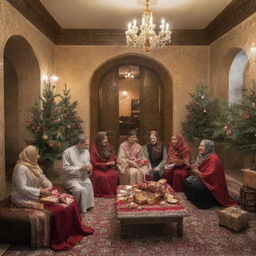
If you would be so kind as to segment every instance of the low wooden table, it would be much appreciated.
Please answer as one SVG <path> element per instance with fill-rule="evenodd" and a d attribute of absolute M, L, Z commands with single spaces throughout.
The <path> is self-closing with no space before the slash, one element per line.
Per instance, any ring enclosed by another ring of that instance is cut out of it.
<path fill-rule="evenodd" d="M 127 233 L 127 225 L 132 224 L 147 224 L 164 223 L 177 222 L 177 236 L 182 238 L 183 232 L 183 217 L 184 217 L 189 215 L 185 208 L 180 201 L 175 204 L 166 204 L 162 205 L 158 204 L 152 205 L 141 205 L 142 209 L 133 209 L 129 208 L 129 203 L 124 202 L 120 201 L 122 202 L 117 202 L 117 218 L 120 222 L 121 226 L 121 235 L 126 237 Z M 124 185 L 119 185 L 117 191 L 124 188 Z M 176 193 L 172 190 L 174 195 Z"/>

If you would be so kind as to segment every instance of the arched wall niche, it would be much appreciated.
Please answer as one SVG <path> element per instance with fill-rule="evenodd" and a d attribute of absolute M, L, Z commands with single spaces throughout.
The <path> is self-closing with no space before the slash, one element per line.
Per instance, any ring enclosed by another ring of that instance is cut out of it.
<path fill-rule="evenodd" d="M 6 41 L 3 58 L 4 62 L 4 109 L 5 151 L 5 167 L 6 181 L 10 182 L 13 167 L 18 157 L 19 153 L 25 146 L 27 141 L 30 137 L 30 135 L 26 128 L 27 122 L 30 118 L 30 108 L 35 102 L 39 102 L 40 92 L 40 69 L 38 61 L 31 44 L 23 37 L 19 35 L 13 35 Z"/>
<path fill-rule="evenodd" d="M 90 86 L 90 139 L 94 138 L 99 128 L 98 126 L 99 118 L 99 90 L 101 85 L 101 81 L 106 73 L 117 67 L 125 65 L 135 65 L 147 68 L 157 74 L 162 83 L 163 87 L 163 123 L 164 127 L 163 130 L 163 134 L 164 142 L 168 143 L 170 137 L 172 132 L 173 122 L 173 102 L 172 97 L 173 93 L 172 84 L 172 80 L 171 76 L 169 72 L 161 63 L 154 59 L 150 57 L 138 54 L 132 53 L 127 53 L 129 54 L 120 55 L 110 59 L 100 65 L 95 71 L 91 79 Z"/>
<path fill-rule="evenodd" d="M 226 89 L 225 90 L 225 95 L 222 95 L 223 98 L 227 100 L 229 99 L 229 82 L 230 70 L 233 62 L 235 58 L 239 52 L 244 51 L 242 48 L 238 47 L 232 47 L 234 48 L 230 48 L 226 53 L 223 58 L 223 63 L 224 71 L 223 69 L 224 79 L 224 85 Z"/>
<path fill-rule="evenodd" d="M 247 55 L 245 50 L 240 47 L 233 47 L 226 51 L 226 53 L 223 58 L 223 73 L 222 71 L 223 77 L 223 86 L 225 86 L 225 90 L 223 90 L 223 94 L 221 95 L 225 100 L 230 101 L 230 93 L 239 93 L 241 96 L 242 92 L 241 90 L 245 80 L 245 74 L 248 68 L 248 57 L 246 62 L 239 62 L 239 59 L 245 60 Z M 226 169 L 234 170 L 235 169 L 243 168 L 244 156 L 236 150 L 228 150 L 219 149 L 223 164 Z M 237 71 L 240 67 L 241 72 L 239 72 L 240 80 L 238 88 L 232 88 L 232 82 L 230 83 L 232 79 L 232 74 L 237 75 Z M 238 96 L 238 99 L 236 99 L 236 103 L 239 103 L 240 100 Z M 232 161 L 229 160 L 232 159 Z"/>
<path fill-rule="evenodd" d="M 229 74 L 229 89 L 228 100 L 230 105 L 235 104 L 241 103 L 242 99 L 242 93 L 244 85 L 245 77 L 245 71 L 249 61 L 248 57 L 245 51 L 241 50 L 235 55 L 235 56 L 230 67 Z"/>

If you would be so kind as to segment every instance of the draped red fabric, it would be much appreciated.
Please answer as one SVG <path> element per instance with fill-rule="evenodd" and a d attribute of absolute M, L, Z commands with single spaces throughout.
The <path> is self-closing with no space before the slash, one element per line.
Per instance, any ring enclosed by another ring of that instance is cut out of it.
<path fill-rule="evenodd" d="M 199 176 L 205 185 L 211 192 L 214 198 L 222 205 L 227 207 L 232 205 L 236 203 L 230 199 L 227 188 L 226 180 L 223 168 L 221 162 L 219 158 L 216 154 L 212 154 L 198 167 L 200 174 Z"/>
<path fill-rule="evenodd" d="M 171 142 L 169 143 L 168 156 L 168 163 L 173 163 L 177 160 L 188 160 L 190 163 L 191 159 L 191 154 L 190 150 L 188 146 L 185 142 L 182 136 L 178 134 L 174 134 L 173 136 L 176 136 L 178 142 L 173 145 L 173 143 Z"/>
<path fill-rule="evenodd" d="M 45 208 L 51 212 L 53 216 L 51 223 L 51 232 L 50 245 L 51 249 L 56 250 L 66 250 L 70 249 L 74 246 L 86 235 L 94 233 L 94 229 L 93 229 L 82 224 L 82 223 L 78 208 L 76 201 L 74 201 L 66 207 L 59 205 L 54 206 L 50 205 L 45 205 Z"/>
<path fill-rule="evenodd" d="M 116 192 L 118 183 L 118 173 L 115 167 L 116 166 L 110 166 L 106 164 L 109 162 L 116 161 L 116 157 L 113 153 L 108 143 L 107 146 L 110 152 L 110 159 L 104 159 L 99 153 L 95 143 L 91 146 L 90 158 L 93 169 L 92 174 L 90 177 L 91 180 L 93 185 L 95 197 L 99 197 L 112 198 L 116 196 Z"/>
<path fill-rule="evenodd" d="M 175 164 L 175 166 L 171 169 L 166 169 L 165 172 L 166 172 L 165 177 L 167 181 L 176 192 L 183 192 L 184 190 L 184 181 L 189 175 L 189 171 L 188 169 L 190 165 L 191 161 L 191 152 L 188 146 L 185 142 L 182 136 L 178 134 L 174 134 L 173 136 L 176 136 L 177 142 L 174 144 L 170 141 L 168 152 L 168 156 L 167 163 L 171 164 Z"/>
<path fill-rule="evenodd" d="M 177 166 L 176 166 L 171 169 L 166 169 L 165 172 L 165 177 L 164 177 L 167 181 L 167 183 L 171 185 L 175 192 L 183 192 L 184 190 L 184 183 L 185 179 L 189 176 L 189 171 L 183 167 Z"/>

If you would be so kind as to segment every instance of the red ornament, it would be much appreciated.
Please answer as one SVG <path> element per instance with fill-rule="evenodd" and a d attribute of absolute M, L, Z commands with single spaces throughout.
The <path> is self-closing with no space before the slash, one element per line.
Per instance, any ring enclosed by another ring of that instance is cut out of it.
<path fill-rule="evenodd" d="M 226 132 L 227 137 L 228 136 L 231 136 L 232 135 L 232 131 L 230 130 Z"/>
<path fill-rule="evenodd" d="M 223 128 L 224 130 L 228 130 L 228 126 L 224 126 Z"/>
<path fill-rule="evenodd" d="M 243 115 L 244 120 L 245 119 L 250 119 L 251 116 L 249 115 L 251 114 L 245 113 Z"/>
<path fill-rule="evenodd" d="M 48 144 L 49 146 L 53 148 L 54 146 L 54 142 L 53 141 L 49 141 Z"/>
<path fill-rule="evenodd" d="M 56 147 L 61 148 L 62 144 L 61 143 L 57 143 L 56 146 Z"/>

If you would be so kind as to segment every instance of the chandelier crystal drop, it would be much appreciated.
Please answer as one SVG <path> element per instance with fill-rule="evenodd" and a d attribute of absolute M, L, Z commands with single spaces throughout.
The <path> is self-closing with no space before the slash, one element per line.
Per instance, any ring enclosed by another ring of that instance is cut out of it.
<path fill-rule="evenodd" d="M 136 20 L 134 18 L 133 22 L 128 24 L 128 30 L 124 33 L 126 33 L 127 45 L 130 46 L 139 47 L 143 47 L 146 52 L 148 52 L 153 48 L 160 47 L 160 48 L 165 46 L 166 44 L 171 42 L 171 33 L 172 33 L 169 29 L 169 24 L 164 22 L 166 21 L 164 19 L 162 19 L 162 23 L 160 26 L 160 30 L 158 34 L 154 31 L 155 27 L 155 24 L 153 24 L 153 18 L 152 11 L 149 7 L 149 1 L 151 0 L 146 0 L 146 7 L 143 13 L 142 18 L 142 24 L 140 25 L 140 29 L 138 28 Z"/>

